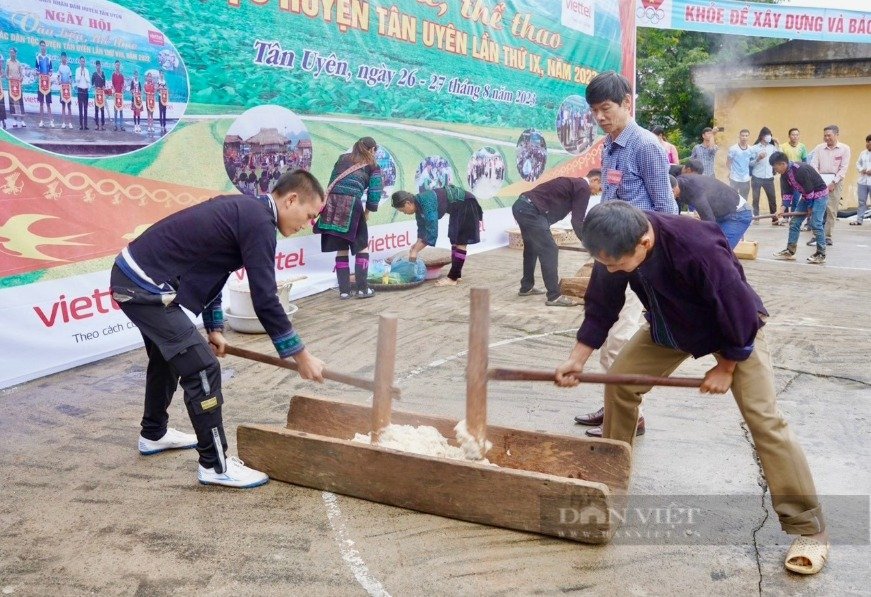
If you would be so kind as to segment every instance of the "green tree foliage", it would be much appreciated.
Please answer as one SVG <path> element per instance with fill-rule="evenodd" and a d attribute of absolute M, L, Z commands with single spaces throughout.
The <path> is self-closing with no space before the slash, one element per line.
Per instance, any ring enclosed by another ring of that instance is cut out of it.
<path fill-rule="evenodd" d="M 713 110 L 713 99 L 694 84 L 692 70 L 695 66 L 715 62 L 726 63 L 744 60 L 748 55 L 782 43 L 781 39 L 751 37 L 648 28 L 639 28 L 637 40 L 637 87 L 636 118 L 641 127 L 650 128 L 658 125 L 666 129 L 668 138 L 678 149 L 681 158 L 688 157 L 693 145 L 698 142 L 703 128 L 712 126 Z"/>

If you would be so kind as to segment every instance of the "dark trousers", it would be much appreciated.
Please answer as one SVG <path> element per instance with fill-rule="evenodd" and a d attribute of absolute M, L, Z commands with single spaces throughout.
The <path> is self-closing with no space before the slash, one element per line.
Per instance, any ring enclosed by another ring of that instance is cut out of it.
<path fill-rule="evenodd" d="M 85 89 L 77 89 L 78 110 L 79 116 L 80 127 L 84 129 L 87 125 L 87 112 L 89 97 L 89 90 Z"/>
<path fill-rule="evenodd" d="M 777 210 L 776 199 L 774 187 L 774 178 L 760 178 L 753 176 L 751 180 L 753 215 L 759 215 L 759 207 L 761 195 L 761 189 L 765 191 L 768 200 L 769 212 L 774 215 Z"/>
<path fill-rule="evenodd" d="M 167 118 L 166 119 L 167 110 L 166 106 L 162 105 L 163 104 L 158 103 L 159 111 L 159 120 L 161 128 L 166 128 Z"/>
<path fill-rule="evenodd" d="M 94 114 L 95 122 L 95 126 L 105 126 L 105 107 L 102 108 L 95 105 L 95 110 Z"/>
<path fill-rule="evenodd" d="M 159 440 L 166 432 L 168 421 L 168 408 L 179 384 L 183 387 L 185 404 L 198 441 L 199 463 L 206 468 L 213 468 L 220 463 L 228 445 L 222 423 L 222 408 L 221 377 L 220 366 L 209 345 L 182 309 L 175 302 L 165 307 L 156 295 L 150 295 L 141 290 L 115 265 L 111 274 L 111 288 L 123 312 L 140 329 L 148 357 L 143 418 L 141 422 L 142 436 L 151 440 Z M 219 434 L 221 446 L 217 448 L 213 439 L 215 433 Z"/>
<path fill-rule="evenodd" d="M 729 181 L 729 185 L 738 192 L 740 196 L 746 200 L 748 200 L 750 192 L 750 181 L 741 182 L 733 180 L 730 177 Z"/>
<path fill-rule="evenodd" d="M 558 269 L 558 249 L 550 229 L 551 224 L 545 214 L 540 213 L 536 207 L 521 196 L 513 205 L 512 209 L 513 215 L 519 226 L 524 245 L 523 252 L 523 272 L 520 291 L 528 291 L 534 286 L 535 280 L 534 276 L 537 261 L 541 263 L 541 273 L 547 292 L 547 300 L 554 300 L 560 296 Z"/>
<path fill-rule="evenodd" d="M 14 115 L 16 112 L 16 104 L 20 105 L 19 106 L 19 110 L 18 115 L 22 117 L 25 113 L 23 99 L 23 93 L 22 96 L 17 102 L 12 99 L 11 94 L 9 97 L 9 113 Z"/>

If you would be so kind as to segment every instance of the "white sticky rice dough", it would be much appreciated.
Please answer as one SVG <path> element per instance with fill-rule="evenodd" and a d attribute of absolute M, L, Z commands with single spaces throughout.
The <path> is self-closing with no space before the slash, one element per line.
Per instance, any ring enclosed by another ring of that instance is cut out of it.
<path fill-rule="evenodd" d="M 431 426 L 389 425 L 381 431 L 378 446 L 423 455 L 458 460 L 471 460 L 484 464 L 491 464 L 485 459 L 481 458 L 482 451 L 479 445 L 466 429 L 465 421 L 461 421 L 456 428 L 458 441 L 463 447 L 451 446 L 446 438 L 441 435 L 438 430 Z M 371 444 L 371 434 L 363 434 L 357 433 L 351 441 L 367 444 Z"/>

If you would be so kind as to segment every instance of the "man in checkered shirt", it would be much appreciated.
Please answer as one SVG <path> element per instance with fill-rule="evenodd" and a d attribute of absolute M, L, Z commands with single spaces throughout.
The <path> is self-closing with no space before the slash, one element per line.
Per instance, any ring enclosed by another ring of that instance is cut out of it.
<path fill-rule="evenodd" d="M 606 133 L 602 153 L 602 201 L 623 200 L 642 210 L 674 214 L 679 212 L 669 180 L 669 165 L 666 153 L 656 136 L 641 127 L 634 121 L 631 111 L 633 97 L 629 80 L 616 72 L 606 71 L 591 80 L 586 90 L 586 100 L 600 128 Z M 642 304 L 633 292 L 628 292 L 618 320 L 611 329 L 605 343 L 599 350 L 600 363 L 607 372 L 623 345 L 638 331 L 642 318 Z M 604 407 L 595 412 L 575 417 L 576 424 L 593 426 L 585 432 L 588 436 L 601 437 Z M 635 435 L 642 435 L 645 431 L 644 417 L 640 415 Z"/>

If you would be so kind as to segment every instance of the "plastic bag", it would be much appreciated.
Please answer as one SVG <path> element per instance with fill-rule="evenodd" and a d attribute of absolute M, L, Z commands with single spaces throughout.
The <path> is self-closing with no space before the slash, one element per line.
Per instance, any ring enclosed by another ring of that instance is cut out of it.
<path fill-rule="evenodd" d="M 382 278 L 389 274 L 391 268 L 389 264 L 388 265 L 384 259 L 377 259 L 370 261 L 367 277 L 369 281 L 374 282 L 381 283 Z"/>
<path fill-rule="evenodd" d="M 404 283 L 409 283 L 424 280 L 426 276 L 426 267 L 422 260 L 418 260 L 414 262 L 409 261 L 404 258 L 398 258 L 393 260 L 390 271 L 391 275 L 396 275 Z"/>

